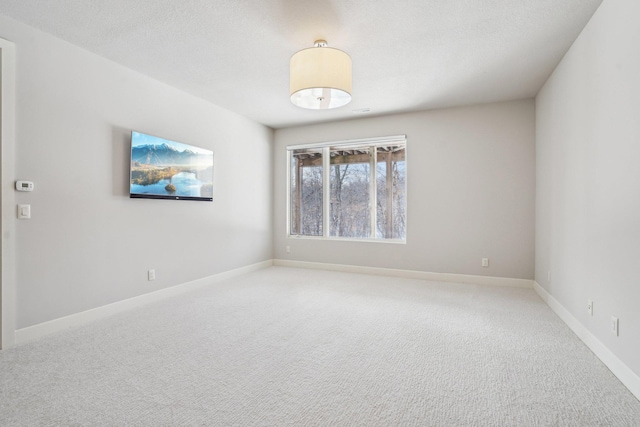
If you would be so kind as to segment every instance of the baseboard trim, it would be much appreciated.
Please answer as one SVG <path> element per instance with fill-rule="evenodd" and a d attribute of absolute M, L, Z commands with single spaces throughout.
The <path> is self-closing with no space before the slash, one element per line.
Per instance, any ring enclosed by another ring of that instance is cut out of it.
<path fill-rule="evenodd" d="M 226 280 L 254 271 L 273 266 L 273 259 L 261 262 L 217 274 L 131 298 L 45 322 L 24 328 L 15 331 L 15 344 L 17 345 L 38 339 L 51 334 L 78 327 L 91 322 L 128 310 L 204 287 L 221 281 Z"/>
<path fill-rule="evenodd" d="M 443 273 L 438 273 L 409 270 L 393 269 L 374 267 L 321 263 L 279 259 L 273 259 L 273 265 L 278 266 L 323 270 L 327 270 L 363 274 L 379 275 L 393 277 L 414 279 L 434 281 L 483 285 L 529 288 L 533 288 L 533 280 L 524 279 L 484 276 Z"/>
<path fill-rule="evenodd" d="M 631 392 L 634 396 L 640 400 L 640 376 L 637 375 L 605 346 L 598 338 L 594 335 L 582 324 L 558 301 L 540 285 L 534 281 L 533 286 L 535 291 L 541 298 L 565 323 L 611 371 Z"/>

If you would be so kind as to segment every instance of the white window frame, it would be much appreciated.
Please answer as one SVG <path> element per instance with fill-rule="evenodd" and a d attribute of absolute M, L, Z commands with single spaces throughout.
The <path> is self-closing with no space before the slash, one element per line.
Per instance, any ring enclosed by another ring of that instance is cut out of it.
<path fill-rule="evenodd" d="M 296 239 L 335 240 L 365 242 L 406 243 L 408 225 L 406 204 L 408 180 L 405 175 L 405 239 L 376 238 L 377 203 L 376 180 L 377 150 L 373 149 L 370 158 L 369 196 L 369 211 L 371 224 L 370 238 L 355 238 L 335 236 L 330 236 L 330 172 L 330 152 L 331 148 L 347 147 L 354 148 L 358 146 L 372 148 L 389 145 L 404 144 L 405 152 L 405 169 L 408 162 L 407 145 L 406 135 L 397 135 L 384 137 L 336 141 L 296 145 L 290 145 L 286 147 L 286 227 L 287 237 Z M 322 149 L 323 169 L 323 189 L 322 193 L 323 207 L 322 236 L 311 236 L 295 234 L 291 234 L 291 164 L 293 151 L 300 149 Z"/>

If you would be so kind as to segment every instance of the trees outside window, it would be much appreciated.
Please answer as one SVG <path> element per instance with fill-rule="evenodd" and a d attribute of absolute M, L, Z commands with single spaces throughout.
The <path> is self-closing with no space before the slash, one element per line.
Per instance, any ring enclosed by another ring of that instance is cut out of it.
<path fill-rule="evenodd" d="M 290 234 L 310 236 L 323 236 L 323 180 L 322 151 L 306 150 L 294 150 L 291 155 L 291 161 L 290 202 Z"/>
<path fill-rule="evenodd" d="M 313 236 L 333 238 L 406 240 L 406 141 L 403 136 L 377 140 L 357 141 L 346 143 L 322 144 L 315 146 L 289 148 L 289 234 L 299 236 Z"/>
<path fill-rule="evenodd" d="M 378 149 L 376 168 L 377 200 L 376 207 L 377 212 L 376 233 L 376 238 L 399 239 L 404 240 L 406 235 L 405 225 L 406 221 L 406 167 L 404 146 L 385 146 L 376 148 Z"/>

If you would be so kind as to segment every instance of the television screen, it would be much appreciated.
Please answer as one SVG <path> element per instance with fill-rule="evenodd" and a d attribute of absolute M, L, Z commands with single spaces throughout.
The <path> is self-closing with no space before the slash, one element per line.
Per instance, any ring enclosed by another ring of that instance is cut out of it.
<path fill-rule="evenodd" d="M 173 141 L 138 132 L 132 130 L 131 139 L 130 190 L 130 198 L 142 198 L 213 201 L 213 151 Z"/>

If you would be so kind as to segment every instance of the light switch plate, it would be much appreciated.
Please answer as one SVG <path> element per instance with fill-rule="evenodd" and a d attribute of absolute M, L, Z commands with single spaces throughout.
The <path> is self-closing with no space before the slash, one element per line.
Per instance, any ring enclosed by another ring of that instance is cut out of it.
<path fill-rule="evenodd" d="M 19 204 L 18 206 L 18 210 L 17 215 L 18 213 L 18 219 L 30 219 L 30 205 L 26 204 Z"/>

